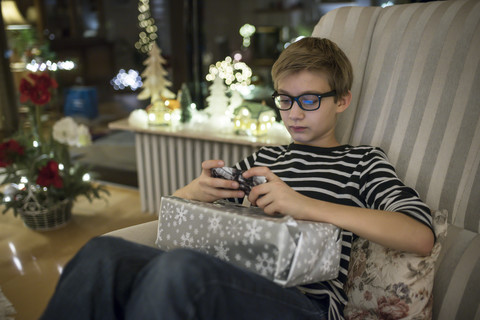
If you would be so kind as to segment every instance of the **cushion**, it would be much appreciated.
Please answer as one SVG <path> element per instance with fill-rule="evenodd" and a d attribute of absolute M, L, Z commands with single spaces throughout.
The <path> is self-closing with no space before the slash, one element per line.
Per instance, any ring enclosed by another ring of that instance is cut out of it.
<path fill-rule="evenodd" d="M 353 244 L 350 266 L 345 290 L 349 301 L 345 309 L 345 319 L 432 319 L 432 297 L 435 262 L 438 257 L 447 232 L 447 210 L 432 212 L 434 228 L 437 240 L 430 255 L 425 257 L 416 254 L 408 253 L 386 248 L 382 246 L 359 237 Z"/>

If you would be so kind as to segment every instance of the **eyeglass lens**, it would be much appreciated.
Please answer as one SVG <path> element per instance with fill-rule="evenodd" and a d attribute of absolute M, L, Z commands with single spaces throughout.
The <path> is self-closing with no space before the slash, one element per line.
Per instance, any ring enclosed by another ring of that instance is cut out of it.
<path fill-rule="evenodd" d="M 287 95 L 278 95 L 274 97 L 275 104 L 277 108 L 286 110 L 290 109 L 293 105 L 294 99 L 301 104 L 301 107 L 306 110 L 315 109 L 319 107 L 320 101 L 320 97 L 316 95 L 312 95 L 306 94 L 308 95 L 303 95 L 295 98 Z"/>

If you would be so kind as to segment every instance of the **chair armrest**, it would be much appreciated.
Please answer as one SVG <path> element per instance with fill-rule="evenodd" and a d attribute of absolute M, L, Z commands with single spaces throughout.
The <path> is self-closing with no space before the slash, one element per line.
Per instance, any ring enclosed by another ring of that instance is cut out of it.
<path fill-rule="evenodd" d="M 105 235 L 123 238 L 123 239 L 127 240 L 141 244 L 153 247 L 157 247 L 155 243 L 157 235 L 158 223 L 157 219 L 156 221 L 152 221 L 128 227 L 116 230 L 105 234 Z"/>

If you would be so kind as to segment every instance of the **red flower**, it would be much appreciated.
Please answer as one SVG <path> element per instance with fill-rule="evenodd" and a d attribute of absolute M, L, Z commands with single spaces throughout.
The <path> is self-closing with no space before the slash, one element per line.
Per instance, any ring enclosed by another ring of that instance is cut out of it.
<path fill-rule="evenodd" d="M 35 81 L 37 87 L 42 89 L 47 90 L 51 88 L 57 88 L 58 86 L 57 82 L 53 79 L 48 76 L 46 73 L 38 75 L 36 74 L 32 74 L 33 78 Z"/>
<path fill-rule="evenodd" d="M 31 91 L 33 91 L 34 86 L 33 81 L 28 78 L 29 77 L 25 77 L 21 79 L 19 87 L 20 95 L 20 101 L 23 103 L 29 100 L 30 99 Z"/>
<path fill-rule="evenodd" d="M 29 73 L 26 77 L 22 78 L 20 84 L 19 88 L 20 92 L 20 100 L 22 103 L 26 102 L 30 100 L 35 104 L 39 105 L 43 105 L 49 102 L 51 97 L 50 88 L 57 88 L 58 86 L 57 82 L 46 74 L 39 74 Z"/>
<path fill-rule="evenodd" d="M 58 164 L 55 160 L 50 160 L 44 167 L 40 168 L 38 176 L 36 182 L 39 186 L 46 187 L 53 186 L 57 188 L 63 188 L 63 183 L 62 179 L 59 174 Z"/>
<path fill-rule="evenodd" d="M 16 140 L 12 139 L 11 139 L 1 144 L 0 145 L 0 167 L 6 167 L 12 164 L 14 157 L 20 155 L 24 155 L 24 149 Z"/>
<path fill-rule="evenodd" d="M 51 97 L 50 91 L 39 88 L 37 86 L 34 88 L 35 89 L 31 91 L 30 98 L 33 103 L 37 105 L 43 105 L 49 102 Z"/>

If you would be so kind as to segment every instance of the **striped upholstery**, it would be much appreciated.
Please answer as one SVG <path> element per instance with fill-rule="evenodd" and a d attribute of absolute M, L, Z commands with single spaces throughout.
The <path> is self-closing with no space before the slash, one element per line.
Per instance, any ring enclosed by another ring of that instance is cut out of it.
<path fill-rule="evenodd" d="M 349 107 L 338 120 L 336 130 L 339 141 L 343 143 L 347 143 L 351 134 L 355 117 L 361 90 L 365 67 L 369 51 L 371 39 L 376 20 L 380 11 L 380 7 L 345 7 L 340 10 L 333 10 L 323 17 L 315 27 L 312 35 L 318 37 L 323 37 L 331 39 L 344 51 L 351 61 L 354 71 L 354 81 L 352 87 L 352 101 Z"/>
<path fill-rule="evenodd" d="M 339 120 L 338 137 L 343 143 L 376 145 L 384 149 L 403 180 L 418 191 L 432 209 L 448 209 L 450 223 L 446 243 L 437 264 L 434 289 L 434 319 L 480 319 L 480 84 L 480 0 L 451 0 L 390 6 L 386 8 L 372 7 L 343 7 L 330 12 L 323 17 L 314 29 L 313 36 L 326 37 L 336 42 L 352 60 L 355 76 L 352 92 L 355 98 L 347 113 L 343 114 Z"/>
<path fill-rule="evenodd" d="M 437 262 L 437 268 L 435 276 L 433 293 L 434 299 L 434 317 L 439 320 L 464 319 L 480 319 L 480 234 L 476 233 L 450 225 L 447 231 L 447 238 L 442 250 L 441 255 Z"/>
<path fill-rule="evenodd" d="M 359 110 L 351 139 L 353 144 L 362 143 L 379 145 L 386 151 L 406 183 L 416 188 L 432 208 L 448 209 L 453 224 L 478 232 L 479 228 L 480 188 L 479 170 L 480 158 L 480 91 L 478 86 L 480 78 L 479 66 L 480 56 L 480 1 L 451 1 L 446 3 L 438 2 L 433 3 L 393 7 L 382 10 L 377 23 L 366 68 Z"/>

